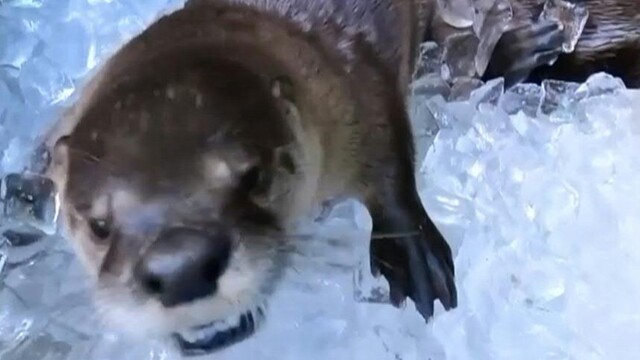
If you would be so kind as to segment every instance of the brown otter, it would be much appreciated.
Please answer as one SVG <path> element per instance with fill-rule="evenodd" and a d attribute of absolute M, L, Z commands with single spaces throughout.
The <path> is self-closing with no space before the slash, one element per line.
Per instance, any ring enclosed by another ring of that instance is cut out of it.
<path fill-rule="evenodd" d="M 553 26 L 546 22 L 535 21 L 543 10 L 545 0 L 513 0 L 514 21 L 529 23 L 506 32 L 497 45 L 488 68 L 483 76 L 485 80 L 501 76 L 505 77 L 507 86 L 521 81 L 538 83 L 546 79 L 583 82 L 591 75 L 597 72 L 607 72 L 622 79 L 626 86 L 632 88 L 640 88 L 640 12 L 639 2 L 632 0 L 567 0 L 574 3 L 581 3 L 585 5 L 589 13 L 586 24 L 574 50 L 569 53 L 560 52 L 560 46 L 554 34 Z M 550 66 L 548 62 L 558 57 Z"/>
<path fill-rule="evenodd" d="M 184 8 L 162 18 L 119 50 L 85 88 L 77 104 L 49 135 L 53 159 L 48 171 L 59 188 L 65 227 L 77 253 L 97 283 L 96 300 L 107 319 L 130 330 L 162 334 L 174 333 L 185 354 L 205 353 L 233 344 L 252 334 L 263 314 L 262 306 L 274 288 L 286 263 L 286 250 L 295 222 L 326 198 L 352 197 L 365 203 L 373 220 L 373 233 L 388 236 L 372 238 L 370 249 L 372 273 L 384 275 L 390 285 L 392 303 L 397 306 L 410 297 L 425 320 L 432 316 L 436 298 L 449 310 L 457 305 L 451 249 L 425 211 L 415 188 L 413 139 L 404 102 L 421 33 L 414 0 L 191 0 Z"/>

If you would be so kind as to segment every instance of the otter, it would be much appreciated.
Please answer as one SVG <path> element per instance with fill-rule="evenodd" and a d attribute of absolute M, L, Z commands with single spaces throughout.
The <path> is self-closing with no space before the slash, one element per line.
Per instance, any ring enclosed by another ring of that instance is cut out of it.
<path fill-rule="evenodd" d="M 388 280 L 392 305 L 399 306 L 410 298 L 425 321 L 433 316 L 436 299 L 448 310 L 458 306 L 451 249 L 423 207 L 416 188 L 413 138 L 406 108 L 408 88 L 423 29 L 418 15 L 424 4 L 411 0 L 191 0 L 181 9 L 160 18 L 116 52 L 83 89 L 73 108 L 62 117 L 44 141 L 52 156 L 46 171 L 59 191 L 63 229 L 94 282 L 96 303 L 108 322 L 141 335 L 173 336 L 186 356 L 203 354 L 229 347 L 252 335 L 266 316 L 265 307 L 287 264 L 287 250 L 295 240 L 295 224 L 325 199 L 355 198 L 367 206 L 373 223 L 370 251 L 371 272 Z"/>
<path fill-rule="evenodd" d="M 640 56 L 640 10 L 634 0 L 557 0 L 584 7 L 589 15 L 574 49 L 569 52 L 563 51 L 564 35 L 560 24 L 552 19 L 540 19 L 547 0 L 497 0 L 490 2 L 469 3 L 470 8 L 465 14 L 456 0 L 425 1 L 424 25 L 423 41 L 432 41 L 443 47 L 451 37 L 473 33 L 473 12 L 485 11 L 494 23 L 488 25 L 500 33 L 496 42 L 486 48 L 474 48 L 471 43 L 454 45 L 467 47 L 466 52 L 488 59 L 486 63 L 477 59 L 475 71 L 462 76 L 475 77 L 485 81 L 502 77 L 507 88 L 523 82 L 540 84 L 543 80 L 551 79 L 584 83 L 590 75 L 599 72 L 607 72 L 622 79 L 626 86 L 632 88 L 640 88 L 640 62 L 636 61 Z M 458 5 L 456 14 L 446 9 Z M 465 51 L 457 50 L 460 57 Z M 500 23 L 500 18 L 505 19 L 504 23 Z M 489 9 L 480 9 L 490 5 Z"/>
<path fill-rule="evenodd" d="M 640 88 L 640 8 L 637 1 L 629 0 L 608 0 L 604 1 L 588 0 L 573 0 L 572 2 L 582 2 L 590 12 L 583 31 L 573 52 L 567 53 L 561 53 L 554 63 L 535 67 L 526 79 L 527 82 L 539 83 L 546 79 L 552 79 L 576 82 L 584 82 L 591 75 L 598 72 L 606 72 L 621 79 L 628 88 Z M 532 0 L 518 0 L 524 15 L 529 14 L 535 18 L 542 11 L 542 5 Z"/>
<path fill-rule="evenodd" d="M 640 88 L 640 9 L 637 2 L 632 0 L 566 0 L 572 3 L 579 3 L 585 6 L 589 14 L 584 28 L 573 51 L 568 53 L 561 52 L 561 43 L 556 35 L 558 30 L 547 21 L 537 21 L 544 7 L 545 0 L 512 0 L 514 22 L 522 24 L 505 32 L 499 41 L 492 56 L 487 70 L 483 75 L 483 80 L 504 76 L 507 87 L 522 81 L 540 84 L 543 80 L 550 79 L 575 82 L 585 82 L 590 75 L 599 72 L 606 72 L 618 77 L 630 88 Z"/>

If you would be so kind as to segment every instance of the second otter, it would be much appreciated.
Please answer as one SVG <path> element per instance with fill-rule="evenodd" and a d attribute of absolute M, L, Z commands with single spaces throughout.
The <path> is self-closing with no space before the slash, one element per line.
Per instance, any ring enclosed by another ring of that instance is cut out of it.
<path fill-rule="evenodd" d="M 466 76 L 480 76 L 484 81 L 503 76 L 507 87 L 520 82 L 530 82 L 539 83 L 543 80 L 550 79 L 578 82 L 583 82 L 591 75 L 598 72 L 606 72 L 621 78 L 627 87 L 640 88 L 640 37 L 640 9 L 636 1 L 630 0 L 582 1 L 558 0 L 556 6 L 581 6 L 589 13 L 574 50 L 565 54 L 562 49 L 564 39 L 561 27 L 557 21 L 549 19 L 543 20 L 541 16 L 546 3 L 555 0 L 496 0 L 486 16 L 498 22 L 488 27 L 506 28 L 496 44 L 483 56 L 489 59 L 488 64 L 482 63 L 475 73 Z M 425 3 L 428 8 L 426 20 L 425 40 L 434 41 L 443 47 L 451 34 L 460 34 L 472 32 L 472 27 L 469 19 L 457 19 L 447 15 L 446 5 L 451 2 L 446 0 L 442 2 L 431 1 Z M 500 25 L 499 18 L 510 19 Z M 469 48 L 466 54 L 477 50 Z M 476 2 L 469 7 L 482 5 Z"/>
<path fill-rule="evenodd" d="M 539 83 L 543 80 L 550 79 L 577 82 L 584 82 L 591 75 L 598 72 L 607 72 L 622 79 L 626 86 L 632 88 L 640 88 L 640 14 L 640 9 L 636 0 L 608 0 L 604 1 L 588 0 L 579 2 L 588 10 L 589 14 L 584 28 L 573 51 L 567 54 L 560 51 L 557 38 L 554 45 L 553 30 L 542 22 L 535 23 L 534 19 L 538 19 L 543 9 L 544 1 L 534 0 L 513 0 L 514 21 L 526 23 L 531 22 L 530 26 L 520 27 L 505 34 L 496 47 L 489 67 L 484 75 L 485 79 L 502 76 L 512 83 L 520 81 Z M 525 71 L 518 74 L 512 73 L 510 69 L 516 68 L 518 64 L 531 64 L 523 67 Z M 534 30 L 547 26 L 547 32 Z M 549 59 L 556 59 L 551 65 L 547 64 Z M 509 76 L 516 76 L 513 80 Z"/>

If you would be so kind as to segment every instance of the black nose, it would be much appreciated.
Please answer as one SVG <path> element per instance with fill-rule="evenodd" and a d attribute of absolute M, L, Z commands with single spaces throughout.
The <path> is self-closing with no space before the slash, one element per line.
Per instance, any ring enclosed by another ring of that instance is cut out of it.
<path fill-rule="evenodd" d="M 142 288 L 149 294 L 157 298 L 164 306 L 169 307 L 178 305 L 196 300 L 212 294 L 217 290 L 217 280 L 225 270 L 230 258 L 232 242 L 228 234 L 218 233 L 213 233 L 196 229 L 182 227 L 168 229 L 162 232 L 157 239 L 142 256 L 134 270 L 134 276 Z"/>

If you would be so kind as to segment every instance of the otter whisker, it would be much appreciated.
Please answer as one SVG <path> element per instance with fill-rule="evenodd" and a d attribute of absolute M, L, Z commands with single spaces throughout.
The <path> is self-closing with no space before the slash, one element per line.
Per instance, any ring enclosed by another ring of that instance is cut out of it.
<path fill-rule="evenodd" d="M 88 160 L 90 160 L 96 163 L 108 163 L 102 159 L 101 159 L 94 155 L 84 150 L 69 146 L 68 150 L 72 152 L 77 153 L 83 157 Z"/>
<path fill-rule="evenodd" d="M 370 236 L 372 240 L 373 239 L 387 239 L 414 236 L 418 236 L 422 233 L 418 231 L 413 231 L 411 232 L 398 232 L 378 233 L 374 233 Z M 283 236 L 290 238 L 323 238 L 317 234 L 313 234 L 311 233 L 307 234 L 301 233 L 297 234 L 287 234 Z"/>
<path fill-rule="evenodd" d="M 420 236 L 422 233 L 418 231 L 413 231 L 415 232 L 409 232 L 389 233 L 384 233 L 374 234 L 370 237 L 373 239 L 387 239 L 404 237 L 415 236 Z"/>

